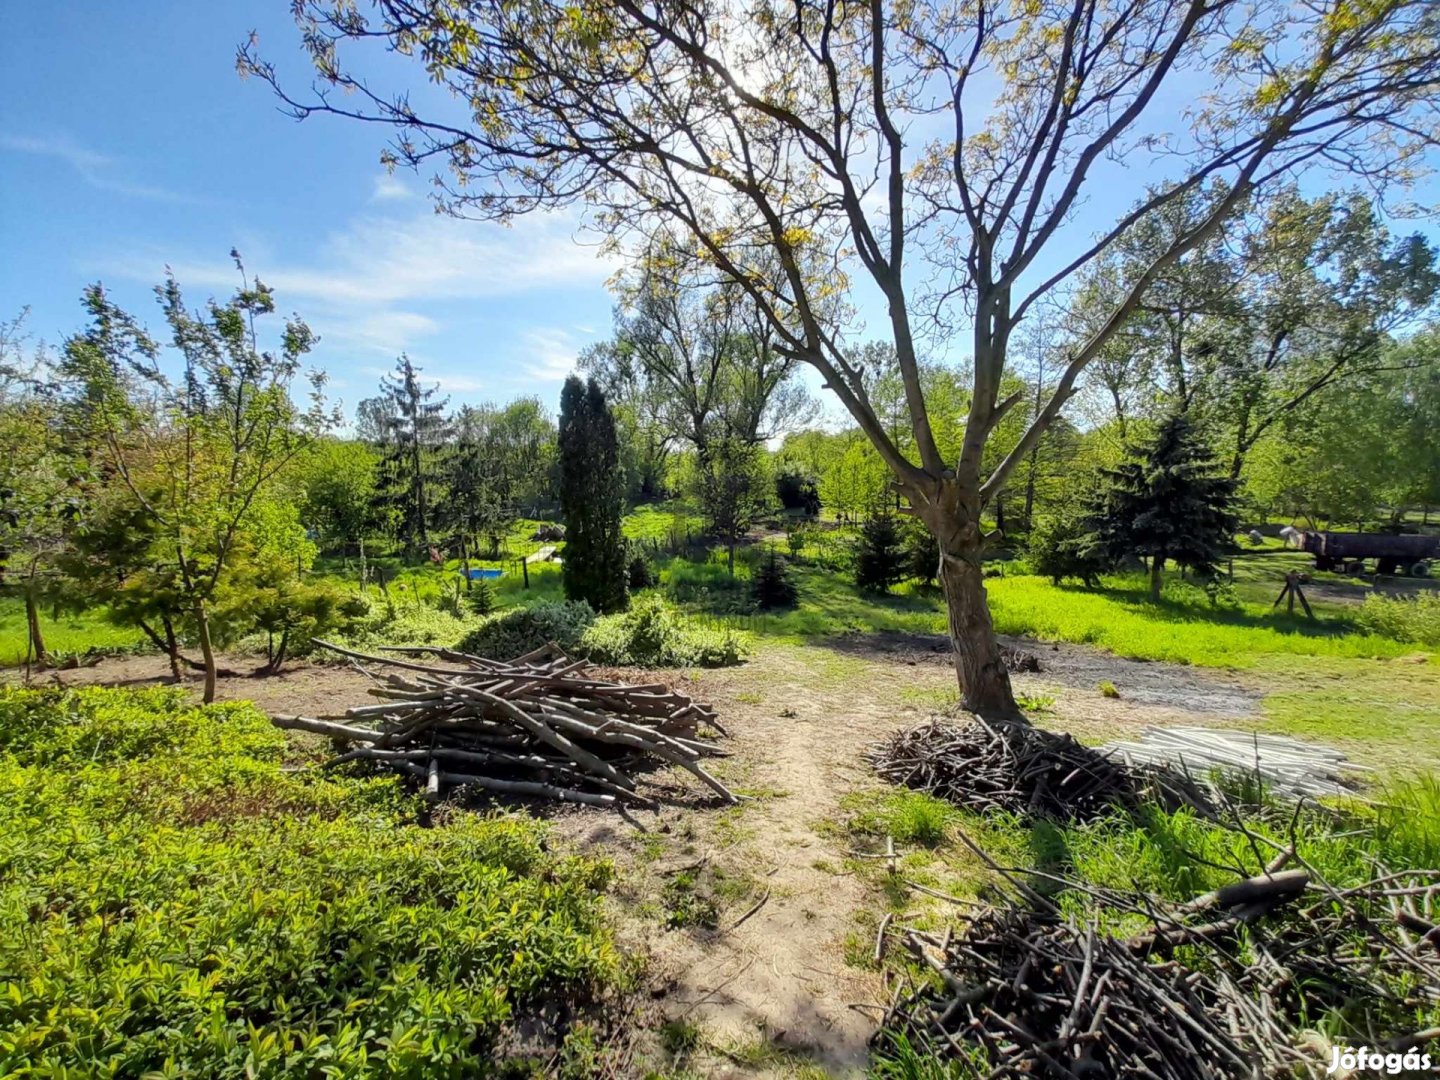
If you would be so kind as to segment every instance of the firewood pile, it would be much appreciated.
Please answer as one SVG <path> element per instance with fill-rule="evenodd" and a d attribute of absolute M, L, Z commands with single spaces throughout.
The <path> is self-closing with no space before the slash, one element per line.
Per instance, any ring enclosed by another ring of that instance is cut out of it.
<path fill-rule="evenodd" d="M 886 1013 L 876 1042 L 883 1048 L 901 1032 L 914 1049 L 967 1063 L 960 1075 L 1066 1078 L 1247 1078 L 1327 1075 L 1333 1052 L 1310 1028 L 1339 1009 L 1368 1026 L 1342 1041 L 1413 1064 L 1427 1050 L 1440 1061 L 1440 998 L 1440 870 L 1386 873 L 1359 887 L 1336 888 L 1311 868 L 1283 869 L 1295 858 L 1293 848 L 1282 850 L 1263 872 L 1179 905 L 1139 892 L 1125 894 L 1048 876 L 1051 883 L 1087 892 L 1107 913 L 1108 932 L 1093 920 L 1079 920 L 1026 884 L 1018 871 L 999 867 L 972 844 L 972 849 L 1009 880 L 1018 895 L 1000 905 L 976 904 L 959 932 L 939 934 L 895 924 L 888 930 L 934 977 L 902 986 Z M 1116 936 L 1117 915 L 1125 916 L 1129 932 Z M 886 924 L 876 954 L 883 952 Z"/>
<path fill-rule="evenodd" d="M 1206 812 L 1209 804 L 1199 787 L 1182 774 L 1155 770 L 1139 773 L 1065 735 L 1022 724 L 991 722 L 975 717 L 966 723 L 938 719 L 896 732 L 870 749 L 869 760 L 878 773 L 890 782 L 929 793 L 976 812 L 1005 811 L 1040 817 L 1089 820 L 1121 806 L 1134 806 L 1142 796 L 1172 807 L 1185 804 Z"/>
<path fill-rule="evenodd" d="M 318 640 L 320 646 L 342 655 L 377 683 L 368 692 L 380 701 L 322 717 L 273 716 L 276 726 L 328 736 L 346 747 L 327 767 L 360 760 L 416 778 L 432 803 L 461 788 L 600 806 L 654 806 L 654 800 L 636 790 L 635 772 L 657 765 L 679 765 L 730 803 L 737 797 L 700 763 L 724 753 L 699 735 L 703 724 L 723 734 L 713 709 L 663 684 L 632 685 L 599 676 L 585 660 L 572 660 L 553 644 L 506 663 L 442 648 L 385 648 L 382 655 L 360 653 Z M 383 677 L 370 668 L 392 669 Z"/>

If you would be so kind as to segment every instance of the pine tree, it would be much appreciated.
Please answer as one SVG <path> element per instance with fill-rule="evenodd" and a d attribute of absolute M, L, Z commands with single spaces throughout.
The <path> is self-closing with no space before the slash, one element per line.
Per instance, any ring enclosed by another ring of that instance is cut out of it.
<path fill-rule="evenodd" d="M 621 610 L 627 606 L 627 552 L 621 527 L 626 485 L 615 422 L 601 389 L 592 378 L 587 385 L 572 375 L 562 388 L 558 437 L 558 496 L 567 535 L 562 564 L 566 599 L 586 601 L 597 612 Z"/>
<path fill-rule="evenodd" d="M 1152 600 L 1159 600 L 1164 565 L 1170 560 L 1199 574 L 1210 574 L 1232 541 L 1238 520 L 1232 509 L 1236 482 L 1220 474 L 1206 443 L 1184 414 L 1176 413 L 1164 419 L 1150 442 L 1130 449 L 1132 459 L 1112 469 L 1101 470 L 1104 482 L 1087 515 L 1095 549 L 1114 560 L 1133 555 L 1150 560 L 1150 592 Z"/>
<path fill-rule="evenodd" d="M 887 591 L 904 577 L 906 558 L 896 518 L 887 507 L 881 507 L 866 517 L 862 524 L 855 564 L 856 583 L 861 589 L 880 592 Z"/>
<path fill-rule="evenodd" d="M 429 546 L 434 494 L 439 472 L 438 452 L 447 439 L 449 424 L 445 414 L 449 398 L 435 399 L 438 387 L 423 387 L 419 381 L 419 371 L 403 353 L 397 361 L 395 370 L 382 382 L 380 399 L 385 407 L 381 470 L 383 488 L 379 501 L 394 511 L 399 538 L 405 546 L 422 550 Z"/>

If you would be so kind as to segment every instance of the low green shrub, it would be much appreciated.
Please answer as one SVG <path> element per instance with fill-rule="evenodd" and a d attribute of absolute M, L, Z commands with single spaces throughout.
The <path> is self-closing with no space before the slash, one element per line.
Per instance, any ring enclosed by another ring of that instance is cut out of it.
<path fill-rule="evenodd" d="M 676 611 L 659 598 L 652 596 L 639 600 L 626 612 L 599 618 L 583 633 L 578 649 L 598 662 L 626 666 L 667 667 L 717 667 L 738 664 L 744 657 L 747 648 L 741 634 L 728 628 L 708 628 Z"/>
<path fill-rule="evenodd" d="M 529 607 L 510 610 L 490 618 L 461 637 L 456 647 L 462 651 L 497 660 L 509 660 L 544 646 L 548 642 L 553 641 L 568 653 L 580 649 L 581 639 L 596 617 L 590 606 L 582 601 L 543 601 Z"/>
<path fill-rule="evenodd" d="M 618 955 L 602 921 L 599 894 L 609 883 L 607 863 L 547 853 L 543 825 L 524 817 L 460 816 L 441 829 L 412 826 L 417 802 L 396 780 L 282 770 L 294 748 L 249 704 L 195 707 L 177 690 L 0 690 L 0 1076 L 451 1077 L 492 1074 L 502 1031 L 541 1001 L 589 996 L 620 972 Z"/>
<path fill-rule="evenodd" d="M 336 636 L 340 643 L 356 648 L 364 648 L 376 645 L 450 645 L 475 626 L 475 619 L 457 615 L 426 605 L 383 601 L 373 601 L 370 614 L 353 622 Z"/>
<path fill-rule="evenodd" d="M 1367 631 L 1400 641 L 1440 647 L 1440 592 L 1425 590 L 1410 598 L 1385 596 L 1373 593 L 1368 595 L 1354 616 L 1355 623 Z"/>

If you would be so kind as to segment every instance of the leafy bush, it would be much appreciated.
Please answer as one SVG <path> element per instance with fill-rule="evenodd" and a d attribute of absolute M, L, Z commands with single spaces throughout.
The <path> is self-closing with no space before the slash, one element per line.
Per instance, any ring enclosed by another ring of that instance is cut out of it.
<path fill-rule="evenodd" d="M 1099 575 L 1108 568 L 1108 561 L 1098 548 L 1084 519 L 1079 514 L 1057 514 L 1039 519 L 1031 531 L 1026 552 L 1029 566 L 1035 574 L 1048 577 L 1058 586 L 1064 578 L 1074 578 L 1091 587 L 1099 586 Z"/>
<path fill-rule="evenodd" d="M 249 704 L 195 708 L 176 690 L 0 690 L 0 1075 L 271 1077 L 457 1077 L 492 1073 L 500 1031 L 541 1001 L 588 995 L 619 972 L 617 953 L 603 925 L 598 892 L 609 884 L 608 866 L 592 859 L 558 858 L 544 851 L 543 826 L 529 818 L 464 816 L 436 830 L 411 826 L 416 802 L 395 779 L 285 773 L 288 740 Z"/>
<path fill-rule="evenodd" d="M 869 591 L 884 592 L 903 578 L 905 569 L 905 554 L 901 544 L 897 520 L 888 510 L 881 510 L 872 514 L 863 522 L 855 556 L 855 578 L 858 588 Z"/>
<path fill-rule="evenodd" d="M 462 651 L 497 660 L 509 660 L 539 648 L 552 641 L 569 653 L 577 650 L 586 631 L 597 618 L 589 605 L 582 601 L 544 601 L 526 608 L 518 608 L 490 618 L 460 639 L 456 647 Z"/>
<path fill-rule="evenodd" d="M 628 666 L 678 667 L 717 667 L 737 664 L 744 658 L 745 646 L 740 634 L 728 628 L 709 629 L 677 612 L 658 597 L 653 596 L 637 601 L 628 612 L 599 618 L 583 633 L 579 650 L 598 662 Z"/>
<path fill-rule="evenodd" d="M 1440 593 L 1426 590 L 1418 593 L 1412 598 L 1385 596 L 1373 593 L 1367 596 L 1353 619 L 1360 627 L 1370 632 L 1397 640 L 1432 646 L 1440 646 Z"/>
<path fill-rule="evenodd" d="M 810 518 L 817 517 L 823 507 L 815 478 L 793 470 L 785 470 L 776 475 L 776 494 L 782 506 L 788 510 L 799 510 Z"/>
<path fill-rule="evenodd" d="M 636 591 L 654 586 L 657 582 L 658 578 L 653 564 L 645 553 L 636 546 L 631 545 L 631 554 L 627 568 L 629 589 Z"/>
<path fill-rule="evenodd" d="M 375 605 L 368 616 L 355 622 L 337 636 L 341 643 L 359 648 L 380 644 L 415 645 L 451 644 L 474 626 L 474 621 L 428 605 L 397 604 L 389 601 Z"/>
<path fill-rule="evenodd" d="M 798 603 L 799 591 L 789 572 L 788 564 L 771 547 L 767 558 L 760 561 L 752 576 L 751 595 L 757 607 L 764 610 L 795 607 Z"/>

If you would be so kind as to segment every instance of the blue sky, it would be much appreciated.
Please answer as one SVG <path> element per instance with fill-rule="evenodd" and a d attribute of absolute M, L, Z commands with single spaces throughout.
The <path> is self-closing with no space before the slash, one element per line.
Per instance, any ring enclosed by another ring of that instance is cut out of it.
<path fill-rule="evenodd" d="M 229 293 L 239 282 L 227 252 L 238 246 L 249 268 L 275 288 L 281 311 L 301 312 L 323 339 L 313 357 L 348 410 L 373 388 L 403 348 L 459 403 L 538 393 L 552 405 L 580 347 L 608 334 L 612 303 L 603 283 L 616 267 L 597 258 L 593 243 L 578 244 L 575 218 L 530 219 L 508 228 L 438 217 L 425 197 L 426 180 L 409 173 L 390 175 L 377 163 L 383 140 L 374 129 L 320 118 L 301 124 L 279 113 L 268 88 L 235 74 L 234 49 L 255 28 L 268 55 L 304 75 L 297 32 L 280 0 L 219 4 L 191 0 L 65 1 L 6 5 L 6 29 L 0 44 L 0 197 L 0 320 L 30 304 L 32 332 L 54 344 L 84 323 L 78 297 L 86 283 L 99 280 L 155 330 L 161 322 L 150 291 L 170 265 L 193 303 Z"/>
<path fill-rule="evenodd" d="M 609 335 L 612 301 L 604 282 L 618 267 L 598 258 L 575 216 L 530 217 L 509 228 L 437 216 L 426 197 L 427 179 L 405 172 L 390 175 L 378 164 L 385 134 L 372 127 L 319 116 L 302 124 L 280 113 L 267 87 L 238 78 L 234 50 L 254 29 L 264 55 L 300 86 L 309 75 L 285 0 L 39 0 L 7 5 L 0 59 L 0 320 L 31 305 L 30 330 L 54 345 L 84 322 L 78 296 L 86 284 L 101 279 L 121 303 L 159 328 L 150 290 L 171 266 L 193 303 L 230 293 L 239 281 L 227 253 L 238 246 L 250 269 L 275 288 L 282 312 L 299 311 L 323 338 L 312 359 L 330 374 L 332 394 L 351 412 L 405 349 L 457 404 L 537 393 L 553 408 L 560 384 L 583 346 Z M 1144 178 L 1117 161 L 1090 185 L 1089 202 L 1047 255 L 1059 261 L 1089 229 L 1109 221 L 1137 195 Z M 853 299 L 872 328 L 881 329 L 884 309 L 857 272 Z M 1167 90 L 1177 107 L 1192 95 L 1177 84 Z M 419 67 L 408 63 L 402 75 L 413 87 Z"/>

